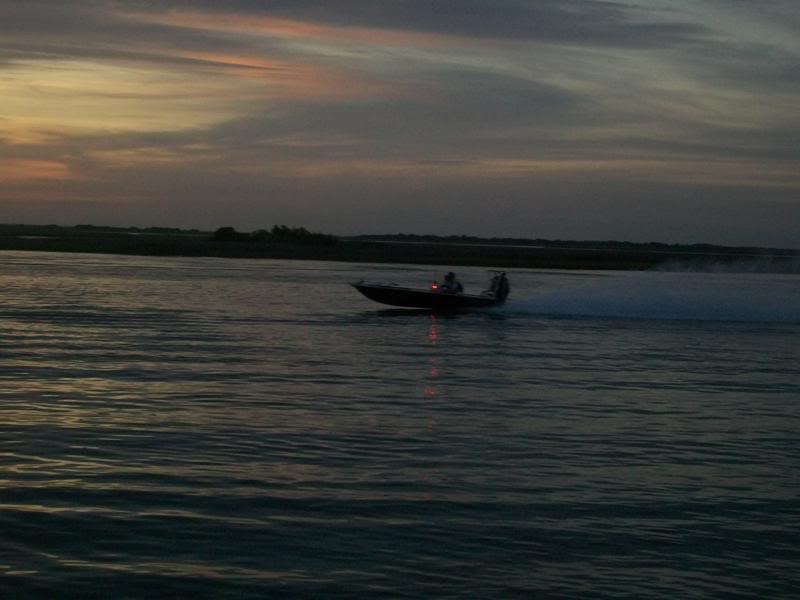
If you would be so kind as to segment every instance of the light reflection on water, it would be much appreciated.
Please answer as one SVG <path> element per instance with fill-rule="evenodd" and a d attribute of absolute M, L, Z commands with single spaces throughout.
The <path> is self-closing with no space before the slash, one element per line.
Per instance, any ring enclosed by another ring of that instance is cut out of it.
<path fill-rule="evenodd" d="M 797 365 L 800 278 L 782 275 L 512 272 L 512 302 L 502 310 L 446 317 L 380 308 L 344 284 L 362 277 L 423 284 L 445 268 L 298 262 L 0 253 L 0 523 L 0 589 L 19 596 L 90 596 L 102 589 L 113 597 L 315 595 L 612 597 L 785 596 L 800 584 L 794 567 L 799 557 L 797 492 L 800 370 Z M 466 268 L 459 274 L 469 289 L 482 289 L 484 271 Z"/>

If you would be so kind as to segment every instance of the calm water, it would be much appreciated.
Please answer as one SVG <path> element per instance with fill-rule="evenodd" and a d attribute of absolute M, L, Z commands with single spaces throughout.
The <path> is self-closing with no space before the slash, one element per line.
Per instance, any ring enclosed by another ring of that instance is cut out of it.
<path fill-rule="evenodd" d="M 148 597 L 241 598 L 286 597 L 786 598 L 800 595 L 800 276 L 763 274 L 511 272 L 512 302 L 502 310 L 443 318 L 415 312 L 383 310 L 344 284 L 362 277 L 417 285 L 441 275 L 445 267 L 389 266 L 305 262 L 154 258 L 5 252 L 0 261 L 0 597 Z M 459 270 L 468 291 L 480 288 L 486 274 L 480 269 Z"/>

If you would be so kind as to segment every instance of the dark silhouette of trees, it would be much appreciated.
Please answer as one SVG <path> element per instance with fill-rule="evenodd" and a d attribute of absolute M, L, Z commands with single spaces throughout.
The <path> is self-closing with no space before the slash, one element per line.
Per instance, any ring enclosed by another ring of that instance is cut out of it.
<path fill-rule="evenodd" d="M 337 239 L 332 235 L 310 232 L 303 227 L 295 228 L 291 228 L 284 225 L 274 225 L 269 234 L 271 241 L 297 243 L 304 244 L 331 245 L 336 243 Z"/>
<path fill-rule="evenodd" d="M 213 240 L 227 242 L 231 241 L 244 242 L 279 243 L 311 245 L 335 245 L 338 241 L 335 236 L 326 234 L 310 232 L 303 227 L 293 228 L 283 225 L 276 225 L 269 231 L 262 229 L 249 233 L 238 232 L 232 227 L 220 227 L 213 235 Z"/>
<path fill-rule="evenodd" d="M 216 241 L 246 241 L 249 237 L 247 234 L 238 232 L 232 227 L 219 227 L 212 238 Z"/>

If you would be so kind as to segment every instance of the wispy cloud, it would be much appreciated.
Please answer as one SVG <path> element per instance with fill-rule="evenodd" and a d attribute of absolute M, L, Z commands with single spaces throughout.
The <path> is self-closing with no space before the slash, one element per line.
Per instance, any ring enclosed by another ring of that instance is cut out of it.
<path fill-rule="evenodd" d="M 60 162 L 49 160 L 23 159 L 8 159 L 0 163 L 0 180 L 9 183 L 25 182 L 39 180 L 63 180 L 72 178 L 68 166 Z"/>
<path fill-rule="evenodd" d="M 186 1 L 169 3 L 169 10 L 194 10 L 203 5 L 207 10 L 234 14 L 234 19 L 273 18 L 315 24 L 318 30 L 321 25 L 343 28 L 362 28 L 505 40 L 542 41 L 563 44 L 595 45 L 621 47 L 656 47 L 693 41 L 708 31 L 705 27 L 668 18 L 667 13 L 658 13 L 628 4 L 603 0 L 539 0 L 532 2 L 513 0 L 499 0 L 489 3 L 479 0 L 398 0 L 390 2 L 372 2 L 368 0 L 295 0 L 284 2 L 265 2 L 234 0 L 223 5 L 209 1 Z"/>
<path fill-rule="evenodd" d="M 699 202 L 759 215 L 758 206 L 770 205 L 756 235 L 777 243 L 800 245 L 786 207 L 797 207 L 800 120 L 796 108 L 800 92 L 800 44 L 792 34 L 800 25 L 797 7 L 789 0 L 754 5 L 706 0 L 658 4 L 649 0 L 496 0 L 392 0 L 285 0 L 262 1 L 28 0 L 24 3 L 0 0 L 0 181 L 0 218 L 23 220 L 18 198 L 106 198 L 131 208 L 105 213 L 97 203 L 97 221 L 137 217 L 139 223 L 172 218 L 172 224 L 213 227 L 235 207 L 244 224 L 260 219 L 259 228 L 279 218 L 332 231 L 386 230 L 397 210 L 427 225 L 446 213 L 442 231 L 510 235 L 533 233 L 525 223 L 540 224 L 563 236 L 573 222 L 577 236 L 583 225 L 642 218 L 643 227 L 631 237 L 662 238 L 643 207 L 670 212 L 661 221 L 692 220 Z M 726 239 L 723 210 L 720 223 L 708 222 L 719 242 Z M 590 219 L 578 212 L 602 211 L 603 219 Z M 178 210 L 194 203 L 203 210 Z"/>

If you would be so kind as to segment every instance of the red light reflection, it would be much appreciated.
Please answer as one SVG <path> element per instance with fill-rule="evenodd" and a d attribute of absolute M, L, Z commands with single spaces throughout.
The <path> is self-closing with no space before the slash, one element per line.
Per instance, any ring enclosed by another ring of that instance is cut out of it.
<path fill-rule="evenodd" d="M 435 353 L 429 357 L 429 369 L 428 384 L 424 389 L 424 395 L 427 397 L 435 397 L 439 395 L 438 387 L 434 383 L 439 376 L 438 357 Z M 435 314 L 431 314 L 428 332 L 428 340 L 433 350 L 436 347 L 439 339 L 438 320 Z"/>

